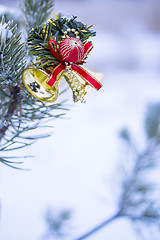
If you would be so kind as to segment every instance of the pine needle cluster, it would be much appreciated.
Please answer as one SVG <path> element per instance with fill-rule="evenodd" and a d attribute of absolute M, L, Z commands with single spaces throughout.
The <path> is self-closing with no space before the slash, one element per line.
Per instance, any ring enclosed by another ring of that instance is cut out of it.
<path fill-rule="evenodd" d="M 46 21 L 53 10 L 54 4 L 54 0 L 22 0 L 19 5 L 20 5 L 21 11 L 22 11 L 23 25 L 27 33 L 27 37 L 28 36 L 31 29 L 41 25 L 42 24 Z"/>
<path fill-rule="evenodd" d="M 8 23 L 5 22 L 5 18 L 3 17 L 1 22 L 0 25 L 0 86 L 2 91 L 7 87 L 12 87 L 16 86 L 20 83 L 21 79 L 21 74 L 26 64 L 25 56 L 26 54 L 24 43 L 21 43 L 21 33 L 17 33 L 17 27 L 15 24 L 14 26 L 12 21 L 8 21 Z"/>
<path fill-rule="evenodd" d="M 11 158 L 18 158 L 15 153 L 17 149 L 23 148 L 34 143 L 37 139 L 51 135 L 47 133 L 39 135 L 36 134 L 36 130 L 49 125 L 45 122 L 62 117 L 67 109 L 64 107 L 65 99 L 63 102 L 54 104 L 52 103 L 46 105 L 42 102 L 32 97 L 25 88 L 22 82 L 22 72 L 27 65 L 31 64 L 31 60 L 28 56 L 26 45 L 22 40 L 22 34 L 17 30 L 17 26 L 11 21 L 5 22 L 5 18 L 3 16 L 0 26 L 0 101 L 0 120 L 1 118 L 0 127 L 0 154 L 1 152 L 0 161 L 5 164 L 17 168 L 15 164 L 19 163 L 11 160 Z M 53 5 L 54 1 L 49 0 L 35 1 L 36 0 L 30 1 L 25 0 L 21 3 L 22 15 L 27 22 L 25 26 L 31 28 L 36 26 L 33 24 L 42 24 L 43 20 L 47 18 L 51 11 L 53 11 Z M 28 18 L 31 13 L 34 13 L 32 18 Z M 21 28 L 26 32 L 29 30 L 23 27 Z M 37 14 L 37 10 L 38 8 L 42 9 Z M 13 154 L 11 154 L 13 150 Z"/>

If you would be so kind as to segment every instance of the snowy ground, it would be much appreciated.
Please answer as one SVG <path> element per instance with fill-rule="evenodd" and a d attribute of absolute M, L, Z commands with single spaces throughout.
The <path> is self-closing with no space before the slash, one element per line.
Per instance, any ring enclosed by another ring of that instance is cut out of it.
<path fill-rule="evenodd" d="M 67 115 L 71 119 L 54 121 L 55 131 L 53 136 L 45 140 L 41 140 L 25 151 L 30 154 L 37 155 L 34 159 L 25 161 L 25 166 L 33 170 L 28 172 L 18 171 L 2 166 L 0 170 L 1 181 L 0 179 L 1 212 L 0 239 L 5 240 L 39 240 L 45 230 L 44 217 L 45 210 L 49 207 L 56 209 L 63 209 L 68 208 L 73 210 L 73 219 L 71 222 L 73 236 L 80 235 L 105 219 L 111 215 L 116 209 L 114 196 L 114 191 L 110 189 L 115 180 L 114 170 L 120 151 L 120 144 L 117 135 L 122 126 L 129 126 L 138 139 L 143 136 L 142 124 L 146 107 L 149 102 L 153 102 L 160 101 L 160 34 L 149 31 L 140 23 L 135 22 L 133 29 L 128 32 L 128 27 L 116 32 L 104 30 L 96 25 L 97 37 L 93 40 L 95 48 L 89 56 L 87 67 L 94 71 L 100 71 L 104 73 L 103 88 L 98 92 L 93 90 L 87 95 L 87 104 L 75 104 Z M 92 240 L 119 239 L 128 240 L 137 240 L 136 236 L 128 222 L 124 220 L 119 220 L 99 232 L 90 238 Z M 62 9 L 70 14 L 74 11 L 83 19 L 82 9 L 76 10 L 76 3 L 71 5 L 68 1 L 68 4 L 57 3 L 57 12 Z M 70 98 L 69 103 L 72 103 L 69 90 L 68 97 Z M 93 11 L 95 11 L 96 6 L 92 5 Z M 142 139 L 140 139 L 138 144 L 142 144 Z M 97 22 L 94 18 L 92 22 Z"/>

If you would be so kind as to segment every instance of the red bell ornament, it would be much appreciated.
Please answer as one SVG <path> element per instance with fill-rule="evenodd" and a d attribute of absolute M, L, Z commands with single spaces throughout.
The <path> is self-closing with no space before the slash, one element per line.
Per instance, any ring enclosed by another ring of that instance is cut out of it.
<path fill-rule="evenodd" d="M 85 49 L 84 45 L 80 39 L 71 37 L 72 38 L 67 38 L 61 41 L 59 48 L 59 53 L 62 59 L 66 62 L 76 62 L 82 59 L 84 55 L 85 51 Z"/>

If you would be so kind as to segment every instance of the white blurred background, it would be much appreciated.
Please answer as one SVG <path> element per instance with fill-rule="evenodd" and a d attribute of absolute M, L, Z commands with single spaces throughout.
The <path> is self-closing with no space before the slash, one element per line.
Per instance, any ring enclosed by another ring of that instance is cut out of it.
<path fill-rule="evenodd" d="M 93 29 L 97 31 L 97 36 L 92 39 L 94 47 L 88 58 L 86 66 L 93 71 L 98 71 L 104 73 L 103 88 L 98 92 L 92 89 L 86 98 L 87 104 L 73 104 L 72 99 L 72 92 L 68 91 L 68 103 L 72 108 L 67 114 L 67 119 L 56 120 L 52 123 L 55 127 L 54 133 L 51 138 L 41 140 L 19 153 L 37 156 L 31 160 L 25 159 L 24 167 L 32 169 L 31 171 L 17 171 L 1 165 L 0 170 L 0 192 L 1 206 L 0 239 L 5 240 L 40 240 L 46 229 L 44 215 L 48 207 L 58 210 L 69 209 L 73 210 L 73 216 L 70 231 L 72 235 L 69 240 L 84 233 L 116 212 L 116 186 L 115 182 L 117 171 L 117 162 L 122 151 L 118 136 L 119 130 L 125 126 L 130 128 L 140 146 L 143 146 L 143 119 L 147 103 L 160 101 L 160 2 L 155 0 L 122 0 L 109 1 L 105 0 L 77 0 L 71 1 L 55 0 L 55 13 L 61 12 L 67 16 L 77 15 L 79 20 L 89 25 L 93 24 Z M 121 219 L 109 225 L 89 238 L 91 240 L 119 239 L 128 240 L 134 240 L 138 238 L 127 220 Z M 0 8 L 1 12 L 6 8 L 10 8 L 16 12 L 18 8 L 16 1 L 0 0 Z"/>

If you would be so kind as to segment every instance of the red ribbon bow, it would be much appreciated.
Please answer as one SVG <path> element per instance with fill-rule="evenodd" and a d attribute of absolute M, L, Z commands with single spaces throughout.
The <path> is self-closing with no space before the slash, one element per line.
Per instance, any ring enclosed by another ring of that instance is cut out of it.
<path fill-rule="evenodd" d="M 73 70 L 80 75 L 80 77 L 97 90 L 99 90 L 102 86 L 100 82 L 85 69 L 81 66 L 77 65 L 80 63 L 83 63 L 83 59 L 88 55 L 91 50 L 92 50 L 93 46 L 91 43 L 87 42 L 84 44 L 85 50 L 85 52 L 82 60 L 75 62 L 70 65 L 71 69 Z M 52 39 L 48 42 L 49 49 L 53 55 L 60 63 L 52 70 L 50 78 L 46 83 L 50 86 L 53 87 L 59 76 L 63 73 L 67 66 L 66 66 L 65 62 L 61 57 L 58 50 L 56 41 Z M 52 45 L 52 43 L 55 47 L 55 50 Z"/>

